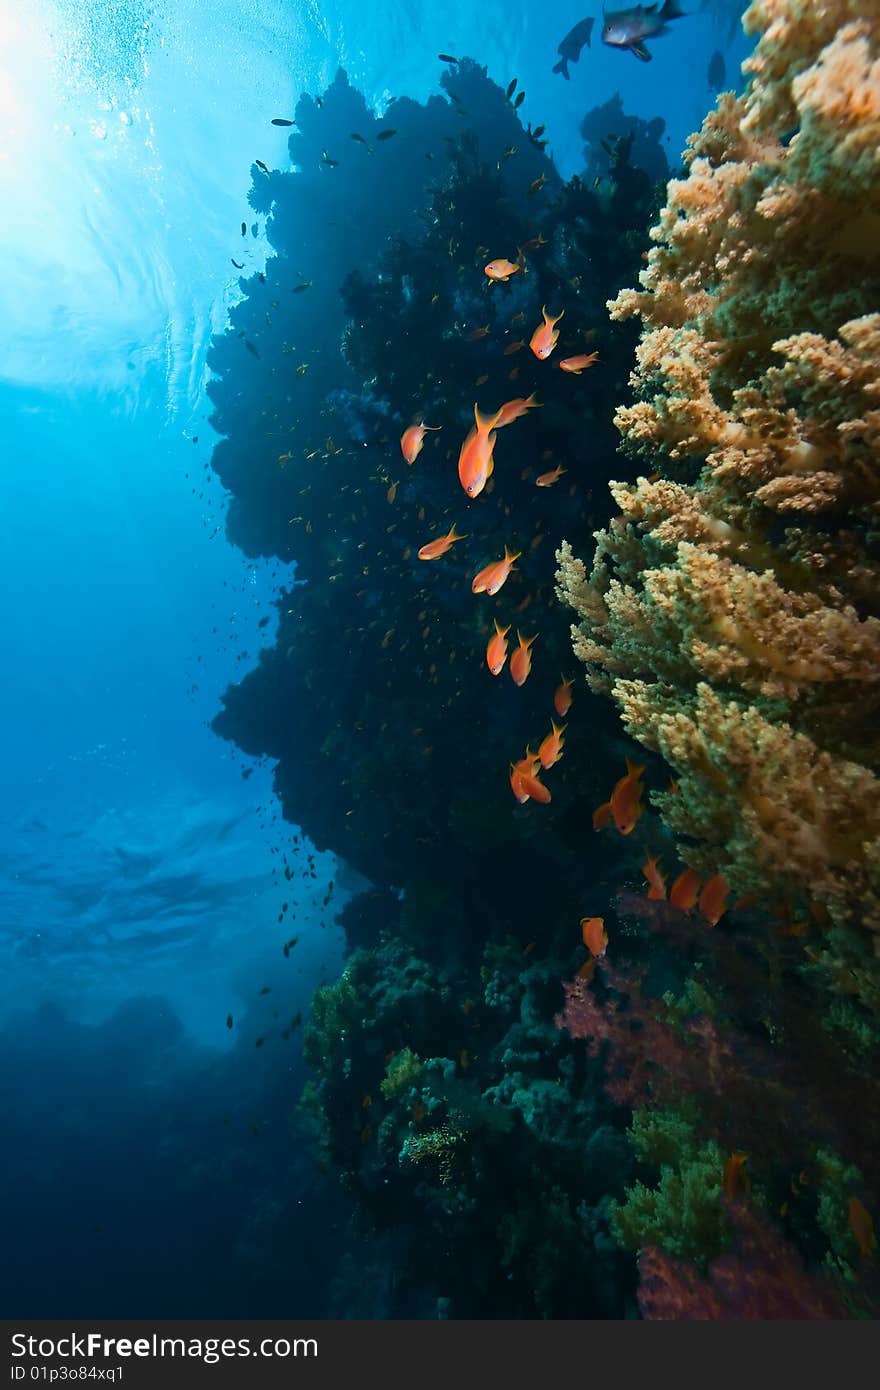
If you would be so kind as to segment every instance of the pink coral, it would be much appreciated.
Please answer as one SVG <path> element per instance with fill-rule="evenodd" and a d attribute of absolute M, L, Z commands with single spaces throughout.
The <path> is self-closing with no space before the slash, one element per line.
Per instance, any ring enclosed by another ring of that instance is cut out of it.
<path fill-rule="evenodd" d="M 797 1251 L 769 1222 L 742 1203 L 727 1203 L 729 1221 L 735 1233 L 734 1247 L 711 1262 L 705 1278 L 693 1263 L 672 1257 L 656 1247 L 648 1247 L 640 1253 L 638 1303 L 644 1318 L 654 1320 L 815 1320 L 844 1318 L 845 1312 L 838 1296 L 823 1277 L 809 1272 Z"/>
<path fill-rule="evenodd" d="M 554 1021 L 559 1029 L 565 1028 L 575 1038 L 586 1039 L 589 1056 L 599 1057 L 605 1043 L 605 1092 L 618 1105 L 634 1107 L 650 1099 L 657 1101 L 685 1091 L 720 1091 L 723 1079 L 740 1069 L 730 1046 L 719 1035 L 711 1018 L 699 1015 L 677 1030 L 659 1018 L 662 1002 L 643 998 L 638 981 L 629 979 L 617 968 L 603 961 L 602 980 L 619 998 L 600 1000 L 584 980 L 564 981 L 565 1005 Z"/>

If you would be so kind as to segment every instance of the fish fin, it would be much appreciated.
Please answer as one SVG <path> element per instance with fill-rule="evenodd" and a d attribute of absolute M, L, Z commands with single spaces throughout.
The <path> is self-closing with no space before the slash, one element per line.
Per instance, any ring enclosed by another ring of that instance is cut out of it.
<path fill-rule="evenodd" d="M 643 42 L 630 44 L 630 51 L 639 59 L 644 62 L 648 62 L 652 60 L 652 55 Z"/>
<path fill-rule="evenodd" d="M 677 0 L 666 0 L 659 12 L 659 18 L 666 20 L 670 20 L 682 17 L 686 17 L 687 12 L 680 7 Z"/>
<path fill-rule="evenodd" d="M 560 73 L 566 80 L 570 80 L 570 75 L 568 69 L 568 62 L 567 58 L 562 58 L 552 69 L 553 73 Z"/>
<path fill-rule="evenodd" d="M 477 429 L 482 429 L 487 432 L 494 429 L 503 412 L 503 406 L 490 416 L 482 416 L 476 402 L 474 405 L 474 413 Z"/>
<path fill-rule="evenodd" d="M 645 765 L 636 764 L 627 757 L 625 760 L 628 775 L 638 777 L 645 771 Z"/>
<path fill-rule="evenodd" d="M 600 830 L 606 827 L 611 821 L 611 807 L 610 802 L 604 803 L 595 810 L 592 818 L 594 830 Z"/>

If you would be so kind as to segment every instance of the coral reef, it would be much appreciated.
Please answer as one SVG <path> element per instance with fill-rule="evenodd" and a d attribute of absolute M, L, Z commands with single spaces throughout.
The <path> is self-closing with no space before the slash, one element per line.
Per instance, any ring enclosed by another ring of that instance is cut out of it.
<path fill-rule="evenodd" d="M 876 530 L 880 425 L 880 290 L 875 249 L 880 227 L 880 16 L 852 0 L 757 0 L 743 21 L 758 36 L 743 97 L 724 94 L 689 144 L 687 178 L 671 181 L 638 292 L 624 289 L 610 305 L 613 319 L 641 318 L 642 331 L 632 383 L 638 399 L 616 411 L 626 450 L 650 462 L 650 476 L 611 485 L 620 514 L 600 533 L 590 574 L 566 543 L 559 550 L 558 593 L 579 614 L 573 642 L 594 690 L 611 692 L 628 732 L 671 764 L 677 788 L 653 798 L 688 863 L 706 873 L 721 870 L 736 893 L 779 898 L 829 914 L 832 927 L 812 951 L 841 990 L 872 1010 L 880 1003 L 873 955 L 880 951 L 880 785 L 876 773 L 880 719 L 880 565 Z"/>
<path fill-rule="evenodd" d="M 628 298 L 657 202 L 626 131 L 610 147 L 598 186 L 560 176 L 486 71 L 462 59 L 427 105 L 392 103 L 392 141 L 341 75 L 321 100 L 301 99 L 289 173 L 255 174 L 254 205 L 267 214 L 275 258 L 250 282 L 213 354 L 217 469 L 233 495 L 228 534 L 245 549 L 296 561 L 296 575 L 280 598 L 277 641 L 226 698 L 214 728 L 252 754 L 272 757 L 283 814 L 370 880 L 339 918 L 352 953 L 340 978 L 317 992 L 303 1043 L 312 1076 L 300 1108 L 325 1162 L 353 1198 L 377 1268 L 375 1294 L 351 1304 L 388 1317 L 637 1317 L 635 1250 L 643 1251 L 642 1313 L 696 1296 L 722 1312 L 730 1296 L 713 1282 L 718 1260 L 752 1260 L 759 1242 L 724 1189 L 729 1155 L 747 1151 L 756 1221 L 786 1244 L 773 1268 L 827 1273 L 869 1304 L 848 1221 L 856 1198 L 875 1208 L 878 1114 L 866 1096 L 874 1034 L 866 1006 L 874 967 L 855 901 L 870 896 L 872 658 L 869 437 L 873 341 L 854 280 L 824 275 L 819 254 L 826 194 L 815 207 L 813 311 L 806 317 L 776 236 L 784 225 L 754 205 L 802 188 L 793 104 L 776 133 L 742 131 L 746 112 L 725 97 L 691 150 L 689 178 L 675 184 L 646 268 L 644 303 Z M 577 688 L 548 807 L 511 798 L 506 768 L 545 735 L 560 676 L 573 673 L 565 613 L 554 602 L 550 536 L 565 535 L 563 588 L 584 619 L 576 641 L 595 691 Z M 634 891 L 633 848 L 671 861 L 674 834 L 697 869 L 728 873 L 737 893 L 788 894 L 779 934 L 740 897 L 718 923 Z M 613 470 L 613 408 L 622 398 L 638 331 L 633 321 L 602 322 L 608 294 L 647 321 L 636 380 L 643 398 L 616 420 L 663 474 L 615 492 L 623 514 L 603 532 L 592 578 L 573 556 L 607 517 L 595 495 Z M 608 688 L 624 708 L 627 728 L 648 745 L 647 787 L 667 760 L 679 780 L 631 830 L 595 835 L 592 818 L 634 746 L 620 735 Z M 469 503 L 455 478 L 455 450 L 480 409 L 537 392 L 540 405 L 499 433 L 495 474 Z M 527 686 L 491 677 L 483 657 L 495 618 L 539 637 Z M 527 351 L 543 305 L 561 317 L 559 355 L 599 350 L 595 370 L 573 376 Z M 868 202 L 839 194 L 839 265 L 855 267 Z M 523 552 L 493 603 L 471 592 L 471 575 L 509 548 Z M 579 917 L 604 912 L 608 952 L 585 961 Z M 523 246 L 524 263 L 508 283 L 490 283 L 482 266 Z M 413 462 L 401 454 L 401 433 L 417 420 L 433 427 Z M 455 525 L 460 545 L 426 565 L 417 551 Z M 816 57 L 804 38 L 802 109 L 819 101 L 808 82 Z M 824 1017 L 817 999 L 834 969 L 840 984 Z M 648 1302 L 649 1265 L 671 1292 Z M 795 483 L 756 495 L 783 473 Z M 714 192 L 732 199 L 725 224 Z M 698 268 L 674 284 L 689 254 Z"/>

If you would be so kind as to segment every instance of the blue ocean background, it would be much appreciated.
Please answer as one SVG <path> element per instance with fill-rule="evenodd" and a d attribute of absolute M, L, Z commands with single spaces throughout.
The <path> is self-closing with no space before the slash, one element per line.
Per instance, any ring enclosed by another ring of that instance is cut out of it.
<path fill-rule="evenodd" d="M 295 1107 L 304 1081 L 300 1023 L 316 985 L 339 972 L 344 946 L 334 913 L 359 886 L 352 870 L 302 838 L 275 806 L 269 764 L 254 764 L 209 730 L 223 691 L 251 668 L 274 633 L 273 594 L 295 576 L 271 557 L 245 557 L 224 539 L 225 493 L 212 474 L 206 353 L 240 293 L 233 257 L 254 273 L 271 252 L 247 199 L 253 160 L 288 168 L 286 135 L 270 118 L 291 115 L 301 92 L 321 93 L 341 66 L 379 114 L 394 95 L 423 100 L 439 90 L 439 51 L 474 57 L 502 85 L 515 75 L 529 96 L 522 115 L 543 124 L 563 178 L 584 169 L 583 115 L 619 94 L 626 114 L 665 121 L 663 140 L 671 167 L 712 100 L 706 65 L 719 48 L 732 86 L 748 47 L 737 26 L 742 4 L 707 1 L 655 43 L 650 66 L 593 41 L 565 82 L 551 72 L 561 36 L 596 5 L 390 0 L 374 4 L 219 0 L 0 0 L 0 445 L 4 493 L 1 558 L 5 624 L 0 702 L 6 792 L 0 804 L 0 1095 L 6 1140 L 0 1151 L 5 1218 L 0 1304 L 8 1317 L 345 1314 L 358 1251 L 344 1195 L 319 1171 Z M 329 267 L 337 283 L 358 263 L 357 226 L 351 227 L 350 264 Z"/>

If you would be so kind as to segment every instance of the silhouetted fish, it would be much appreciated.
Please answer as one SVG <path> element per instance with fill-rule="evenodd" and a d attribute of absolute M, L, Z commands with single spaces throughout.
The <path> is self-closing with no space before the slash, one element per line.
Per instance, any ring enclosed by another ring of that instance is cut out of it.
<path fill-rule="evenodd" d="M 294 125 L 294 121 L 284 118 L 273 118 L 271 122 L 272 125 L 282 127 L 289 127 Z"/>
<path fill-rule="evenodd" d="M 707 78 L 710 91 L 717 93 L 724 87 L 726 76 L 726 67 L 722 53 L 717 49 L 712 55 L 708 65 Z"/>
<path fill-rule="evenodd" d="M 658 36 L 664 32 L 668 21 L 685 16 L 686 12 L 681 9 L 676 0 L 663 0 L 662 5 L 658 3 L 648 6 L 638 6 L 604 15 L 602 41 L 607 45 L 630 51 L 643 62 L 651 61 L 652 55 L 645 44 L 644 39 Z"/>
<path fill-rule="evenodd" d="M 576 63 L 584 46 L 591 47 L 591 33 L 595 21 L 591 16 L 578 22 L 561 41 L 557 50 L 561 57 L 560 61 L 551 69 L 555 73 L 561 73 L 566 80 L 570 79 L 568 68 L 568 63 Z"/>

